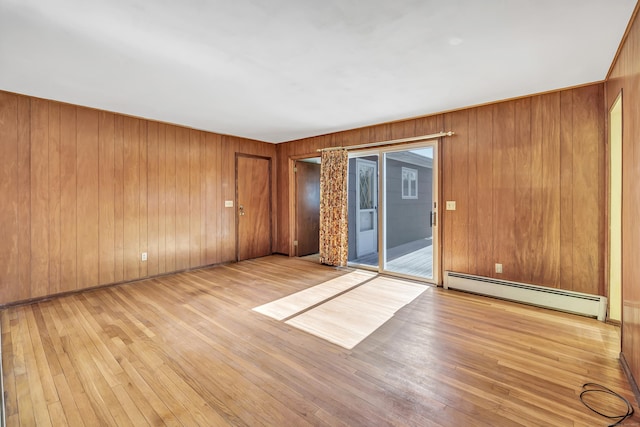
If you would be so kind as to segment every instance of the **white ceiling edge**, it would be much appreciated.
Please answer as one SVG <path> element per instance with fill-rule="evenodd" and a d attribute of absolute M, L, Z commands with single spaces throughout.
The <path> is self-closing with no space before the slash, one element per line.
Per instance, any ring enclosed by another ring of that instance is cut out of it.
<path fill-rule="evenodd" d="M 0 89 L 218 133 L 276 143 L 428 115 L 605 80 L 635 5 L 635 0 L 443 0 L 325 0 L 273 0 L 265 4 L 255 1 L 185 0 L 181 2 L 129 0 L 99 0 L 91 2 L 76 0 L 0 0 Z"/>

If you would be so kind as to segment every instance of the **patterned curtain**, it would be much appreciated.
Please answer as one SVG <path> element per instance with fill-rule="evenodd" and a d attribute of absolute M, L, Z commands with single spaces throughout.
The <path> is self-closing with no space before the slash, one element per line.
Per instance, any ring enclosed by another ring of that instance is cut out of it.
<path fill-rule="evenodd" d="M 338 266 L 346 266 L 348 257 L 348 231 L 347 180 L 348 158 L 347 150 L 333 150 L 331 151 L 323 151 L 321 157 L 320 202 L 320 263 Z"/>

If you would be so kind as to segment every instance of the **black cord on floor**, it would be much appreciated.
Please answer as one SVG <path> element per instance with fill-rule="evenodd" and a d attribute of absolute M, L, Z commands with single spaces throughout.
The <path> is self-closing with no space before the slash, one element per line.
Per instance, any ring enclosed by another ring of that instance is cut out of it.
<path fill-rule="evenodd" d="M 609 425 L 609 427 L 617 426 L 626 419 L 633 415 L 634 411 L 633 407 L 628 400 L 619 394 L 604 386 L 596 383 L 586 383 L 582 385 L 583 390 L 579 396 L 582 403 L 592 411 L 602 416 L 612 420 L 618 420 L 613 424 Z M 616 397 L 624 402 L 627 407 L 627 411 L 625 414 L 613 415 L 606 414 L 598 411 L 584 401 L 583 395 L 590 393 L 605 393 Z"/>

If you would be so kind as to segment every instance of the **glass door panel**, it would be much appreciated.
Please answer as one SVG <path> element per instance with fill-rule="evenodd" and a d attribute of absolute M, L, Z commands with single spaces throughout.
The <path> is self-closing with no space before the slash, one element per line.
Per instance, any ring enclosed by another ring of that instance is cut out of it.
<path fill-rule="evenodd" d="M 384 211 L 383 240 L 384 244 L 383 259 L 383 271 L 430 280 L 434 280 L 433 259 L 434 238 L 436 237 L 434 220 L 437 220 L 434 172 L 434 159 L 435 145 L 399 151 L 389 151 L 384 153 Z"/>

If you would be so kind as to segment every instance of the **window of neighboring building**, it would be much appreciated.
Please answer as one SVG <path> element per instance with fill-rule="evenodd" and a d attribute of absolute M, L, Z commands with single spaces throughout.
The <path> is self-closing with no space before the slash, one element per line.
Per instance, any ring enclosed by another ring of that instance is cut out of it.
<path fill-rule="evenodd" d="M 402 199 L 418 199 L 418 182 L 417 178 L 418 170 L 410 168 L 402 167 Z"/>

